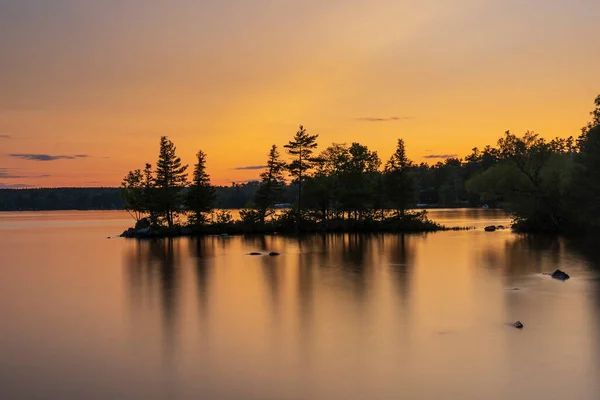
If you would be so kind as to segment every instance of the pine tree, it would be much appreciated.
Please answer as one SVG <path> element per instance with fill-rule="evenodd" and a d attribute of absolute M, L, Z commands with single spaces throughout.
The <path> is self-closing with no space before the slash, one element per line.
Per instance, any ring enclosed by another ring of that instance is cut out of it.
<path fill-rule="evenodd" d="M 415 197 L 413 181 L 408 172 L 412 166 L 412 162 L 407 158 L 403 139 L 398 139 L 397 147 L 395 152 L 390 158 L 386 164 L 384 174 L 384 178 L 386 197 L 397 212 L 398 216 L 403 216 L 406 210 L 414 203 Z"/>
<path fill-rule="evenodd" d="M 185 172 L 189 166 L 182 164 L 181 159 L 176 156 L 176 146 L 166 136 L 162 136 L 160 142 L 160 150 L 156 170 L 155 184 L 156 186 L 156 205 L 158 213 L 165 218 L 169 227 L 173 226 L 174 219 L 180 209 L 181 203 L 181 192 L 187 184 L 187 176 Z"/>
<path fill-rule="evenodd" d="M 293 140 L 284 146 L 289 154 L 296 158 L 288 165 L 289 174 L 294 178 L 292 182 L 297 184 L 298 190 L 297 210 L 301 211 L 302 189 L 303 183 L 306 179 L 309 171 L 314 165 L 314 159 L 311 157 L 314 150 L 317 146 L 316 140 L 319 135 L 309 135 L 301 124 L 299 129 L 295 135 Z"/>
<path fill-rule="evenodd" d="M 260 175 L 262 181 L 254 197 L 253 201 L 254 205 L 258 212 L 258 221 L 264 225 L 265 219 L 274 206 L 281 198 L 286 183 L 283 174 L 286 164 L 281 159 L 276 145 L 273 145 L 268 155 L 269 159 L 267 163 L 267 170 Z"/>
<path fill-rule="evenodd" d="M 211 211 L 213 207 L 215 199 L 215 189 L 211 184 L 210 177 L 206 171 L 206 156 L 204 152 L 200 150 L 197 154 L 197 162 L 194 167 L 193 180 L 186 197 L 186 205 L 191 214 L 190 222 L 193 224 L 200 224 L 204 223 L 206 219 L 205 214 Z"/>
<path fill-rule="evenodd" d="M 148 215 L 150 220 L 150 224 L 153 226 L 158 224 L 158 216 L 155 197 L 156 195 L 155 184 L 155 180 L 152 169 L 152 165 L 149 163 L 145 163 L 145 168 L 143 172 L 143 206 L 145 211 Z"/>

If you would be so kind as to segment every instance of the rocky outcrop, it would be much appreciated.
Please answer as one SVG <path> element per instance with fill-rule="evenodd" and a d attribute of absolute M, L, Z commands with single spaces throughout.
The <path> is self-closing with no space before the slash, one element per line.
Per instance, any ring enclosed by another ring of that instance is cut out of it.
<path fill-rule="evenodd" d="M 564 281 L 570 278 L 570 276 L 566 273 L 565 272 L 560 270 L 561 269 L 558 269 L 552 273 L 551 276 L 551 277 L 555 279 Z"/>

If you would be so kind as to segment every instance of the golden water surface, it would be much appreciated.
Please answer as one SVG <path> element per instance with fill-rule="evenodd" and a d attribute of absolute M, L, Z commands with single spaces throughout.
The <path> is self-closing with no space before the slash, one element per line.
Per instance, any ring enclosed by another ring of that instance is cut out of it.
<path fill-rule="evenodd" d="M 494 210 L 433 210 L 429 216 L 448 225 L 473 226 L 478 229 L 418 235 L 355 235 L 179 238 L 149 241 L 116 238 L 131 222 L 123 212 L 0 213 L 0 399 L 344 399 L 599 399 L 600 391 L 600 263 L 594 247 L 555 238 L 522 236 L 503 230 L 488 234 L 481 227 L 491 224 L 510 224 L 506 215 Z M 564 283 L 543 274 L 560 267 L 573 277 Z M 277 257 L 247 255 L 251 251 L 282 253 Z M 517 330 L 509 323 L 521 320 L 525 329 Z"/>

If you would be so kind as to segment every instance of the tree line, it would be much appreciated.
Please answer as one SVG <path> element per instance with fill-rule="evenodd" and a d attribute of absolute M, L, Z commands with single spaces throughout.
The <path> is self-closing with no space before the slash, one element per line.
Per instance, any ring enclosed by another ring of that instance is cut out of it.
<path fill-rule="evenodd" d="M 267 155 L 266 166 L 258 182 L 241 186 L 255 186 L 252 198 L 240 212 L 241 223 L 246 231 L 283 230 L 344 230 L 351 226 L 365 228 L 365 225 L 384 224 L 391 230 L 393 226 L 419 230 L 437 228 L 437 225 L 426 219 L 424 213 L 406 213 L 414 204 L 415 186 L 411 174 L 412 162 L 407 158 L 404 141 L 398 138 L 395 152 L 381 169 L 382 163 L 377 153 L 358 143 L 347 144 L 333 144 L 317 154 L 317 134 L 311 134 L 301 125 L 291 140 L 283 146 L 290 159 L 284 161 L 277 145 L 272 145 Z M 159 156 L 155 168 L 149 163 L 142 169 L 130 171 L 123 180 L 122 187 L 127 209 L 137 221 L 143 221 L 142 225 L 174 227 L 185 219 L 188 226 L 196 228 L 215 225 L 213 210 L 216 199 L 216 191 L 206 170 L 206 155 L 202 150 L 198 151 L 191 181 L 188 181 L 187 168 L 176 154 L 176 146 L 164 135 L 160 140 Z M 290 193 L 295 193 L 289 210 L 279 211 L 290 197 Z M 222 220 L 217 225 L 231 220 L 221 214 Z"/>
<path fill-rule="evenodd" d="M 237 186 L 238 190 L 247 189 L 245 209 L 239 213 L 243 224 L 259 229 L 276 220 L 285 220 L 297 228 L 307 224 L 329 227 L 344 224 L 365 225 L 414 220 L 416 215 L 424 222 L 424 216 L 407 211 L 419 204 L 442 204 L 456 206 L 502 206 L 515 217 L 515 228 L 522 231 L 571 232 L 598 226 L 597 208 L 599 191 L 598 170 L 598 128 L 600 116 L 600 95 L 595 100 L 591 121 L 583 128 L 580 136 L 547 140 L 530 130 L 519 136 L 507 131 L 494 146 L 475 148 L 464 158 L 449 158 L 430 166 L 425 163 L 416 164 L 407 157 L 404 139 L 397 139 L 395 153 L 384 163 L 377 153 L 361 143 L 334 143 L 318 152 L 318 135 L 309 133 L 302 125 L 290 141 L 283 146 L 288 158 L 283 158 L 278 146 L 273 144 L 267 155 L 266 166 L 259 181 Z M 185 214 L 193 226 L 206 225 L 209 221 L 209 214 L 215 205 L 216 192 L 206 171 L 206 154 L 198 152 L 192 180 L 187 181 L 187 168 L 176 155 L 175 145 L 166 137 L 162 137 L 156 170 L 149 163 L 144 170 L 131 171 L 125 178 L 122 187 L 128 209 L 138 220 L 146 216 L 152 224 L 173 226 L 178 216 Z M 288 201 L 294 204 L 289 212 L 280 212 L 277 205 Z"/>
<path fill-rule="evenodd" d="M 177 157 L 175 145 L 166 137 L 161 138 L 158 162 L 127 174 L 120 189 L 108 188 L 0 189 L 0 210 L 107 209 L 125 208 L 138 220 L 144 219 L 150 225 L 171 227 L 184 223 L 199 226 L 228 223 L 232 218 L 225 213 L 215 214 L 213 208 L 244 208 L 240 214 L 243 224 L 251 230 L 271 229 L 275 223 L 296 229 L 309 225 L 342 230 L 349 225 L 362 229 L 380 230 L 382 221 L 391 225 L 414 218 L 415 214 L 407 211 L 420 204 L 428 206 L 477 207 L 484 205 L 503 208 L 513 215 L 516 229 L 522 231 L 557 232 L 562 233 L 587 232 L 600 228 L 598 208 L 600 203 L 599 149 L 600 101 L 599 95 L 595 100 L 590 120 L 577 138 L 571 137 L 547 140 L 530 131 L 518 136 L 507 130 L 494 146 L 475 148 L 464 158 L 452 157 L 433 165 L 413 163 L 407 156 L 404 140 L 398 139 L 394 154 L 384 163 L 376 152 L 359 143 L 334 143 L 322 150 L 318 148 L 318 135 L 310 134 L 302 125 L 282 150 L 274 144 L 268 151 L 265 169 L 258 180 L 229 186 L 212 186 L 206 170 L 206 154 L 198 152 L 190 181 L 187 166 Z M 293 209 L 281 211 L 279 203 L 290 203 Z"/>

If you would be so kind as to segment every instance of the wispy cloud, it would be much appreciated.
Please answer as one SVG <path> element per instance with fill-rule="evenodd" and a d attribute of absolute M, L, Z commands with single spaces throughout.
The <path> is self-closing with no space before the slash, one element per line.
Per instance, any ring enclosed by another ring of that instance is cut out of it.
<path fill-rule="evenodd" d="M 259 170 L 267 168 L 267 166 L 265 165 L 259 165 L 255 166 L 245 166 L 233 168 L 235 170 Z"/>
<path fill-rule="evenodd" d="M 0 168 L 0 179 L 11 179 L 32 178 L 46 178 L 52 176 L 48 174 L 34 175 L 24 175 L 17 173 L 15 169 L 4 168 Z"/>
<path fill-rule="evenodd" d="M 34 161 L 52 161 L 64 159 L 70 159 L 68 160 L 83 158 L 87 158 L 91 156 L 85 154 L 67 155 L 56 155 L 42 154 L 16 153 L 14 154 L 10 154 L 10 157 L 17 158 Z"/>
<path fill-rule="evenodd" d="M 399 117 L 397 116 L 394 116 L 390 117 L 362 117 L 354 118 L 354 120 L 366 122 L 386 122 L 395 121 L 408 120 L 413 118 L 414 117 L 407 116 L 403 116 Z"/>
<path fill-rule="evenodd" d="M 4 134 L 0 134 L 0 139 L 10 139 L 13 138 L 9 135 Z"/>
<path fill-rule="evenodd" d="M 423 156 L 423 158 L 428 159 L 441 159 L 456 158 L 457 156 L 457 154 L 430 154 L 432 155 L 427 155 Z"/>

